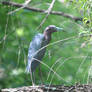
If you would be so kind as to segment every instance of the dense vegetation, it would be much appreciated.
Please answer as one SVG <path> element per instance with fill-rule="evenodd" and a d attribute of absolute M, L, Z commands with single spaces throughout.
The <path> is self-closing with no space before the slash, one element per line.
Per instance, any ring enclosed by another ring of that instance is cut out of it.
<path fill-rule="evenodd" d="M 83 21 L 77 21 L 77 22 L 71 19 L 62 16 L 54 15 L 49 15 L 48 18 L 40 29 L 38 31 L 37 28 L 43 19 L 46 15 L 41 13 L 31 11 L 26 9 L 22 9 L 10 15 L 7 14 L 7 13 L 16 9 L 16 7 L 9 6 L 1 4 L 0 5 L 0 88 L 16 87 L 28 85 L 31 85 L 30 75 L 25 74 L 25 70 L 27 62 L 27 56 L 29 44 L 32 39 L 36 33 L 37 34 L 39 32 L 43 32 L 44 30 L 47 26 L 52 24 L 64 28 L 65 32 L 61 32 L 53 34 L 52 38 L 51 45 L 48 46 L 46 53 L 42 61 L 50 67 L 54 64 L 53 70 L 57 72 L 64 80 L 63 80 L 58 77 L 52 72 L 50 72 L 50 77 L 48 78 L 49 71 L 50 71 L 46 66 L 42 65 L 41 66 L 42 73 L 43 77 L 43 80 L 44 84 L 50 84 L 48 83 L 55 84 L 60 84 L 64 85 L 76 84 L 74 83 L 79 82 L 82 84 L 91 83 L 92 75 L 92 47 L 92 34 L 91 36 L 92 28 L 92 9 L 91 0 L 75 0 L 70 2 L 70 0 L 66 0 L 66 2 L 60 2 L 63 0 L 56 0 L 55 4 L 53 8 L 54 11 L 59 11 L 70 14 L 74 16 L 80 17 L 83 18 Z M 29 6 L 32 7 L 43 9 L 48 9 L 49 5 L 51 2 L 51 0 L 32 0 Z M 38 70 L 37 68 L 36 75 L 36 83 L 39 84 L 41 83 Z M 22 3 L 25 1 L 21 0 L 11 0 L 14 2 L 18 3 Z M 56 43 L 53 43 L 57 41 L 60 41 Z M 1 0 L 0 3 L 2 2 Z M 56 64 L 54 63 L 57 62 Z"/>

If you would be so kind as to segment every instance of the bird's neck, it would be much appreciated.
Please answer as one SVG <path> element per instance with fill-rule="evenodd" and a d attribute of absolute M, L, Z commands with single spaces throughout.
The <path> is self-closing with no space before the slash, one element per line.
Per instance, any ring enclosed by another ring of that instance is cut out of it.
<path fill-rule="evenodd" d="M 45 39 L 49 42 L 47 43 L 49 43 L 51 39 L 51 34 L 47 32 L 44 32 Z"/>

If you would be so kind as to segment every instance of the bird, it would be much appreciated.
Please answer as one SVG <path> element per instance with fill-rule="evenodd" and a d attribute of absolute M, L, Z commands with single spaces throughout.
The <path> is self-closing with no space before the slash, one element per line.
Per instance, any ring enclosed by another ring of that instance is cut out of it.
<path fill-rule="evenodd" d="M 34 85 L 36 84 L 34 82 L 32 76 L 36 69 L 40 64 L 39 59 L 41 61 L 45 54 L 46 50 L 46 45 L 48 45 L 51 40 L 51 37 L 52 33 L 57 32 L 63 30 L 63 28 L 57 27 L 54 25 L 50 25 L 46 27 L 43 33 L 44 34 L 40 33 L 36 34 L 30 43 L 28 51 L 28 61 L 26 69 L 27 73 L 30 73 L 33 86 Z"/>

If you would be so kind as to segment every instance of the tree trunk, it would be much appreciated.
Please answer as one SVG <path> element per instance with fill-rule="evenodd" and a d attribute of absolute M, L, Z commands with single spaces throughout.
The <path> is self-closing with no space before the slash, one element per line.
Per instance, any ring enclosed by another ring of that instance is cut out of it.
<path fill-rule="evenodd" d="M 11 88 L 7 89 L 9 88 L 3 89 L 1 89 L 0 92 L 92 92 L 92 85 L 88 84 L 90 85 L 85 85 L 75 84 L 77 85 L 70 86 L 56 85 L 52 85 L 48 86 L 50 85 L 46 85 L 32 86 L 27 86 L 16 88 Z"/>

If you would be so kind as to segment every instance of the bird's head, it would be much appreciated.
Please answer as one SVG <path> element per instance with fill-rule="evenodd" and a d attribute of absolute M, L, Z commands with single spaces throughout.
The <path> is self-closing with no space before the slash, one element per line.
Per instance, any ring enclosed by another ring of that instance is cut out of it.
<path fill-rule="evenodd" d="M 54 25 L 50 25 L 47 27 L 46 28 L 44 32 L 45 34 L 46 32 L 48 36 L 49 35 L 54 32 L 62 31 L 63 29 L 64 28 L 57 27 Z"/>
<path fill-rule="evenodd" d="M 45 38 L 51 40 L 51 34 L 55 32 L 62 31 L 63 29 L 64 28 L 57 27 L 54 25 L 50 25 L 47 27 L 46 28 L 44 32 Z"/>

